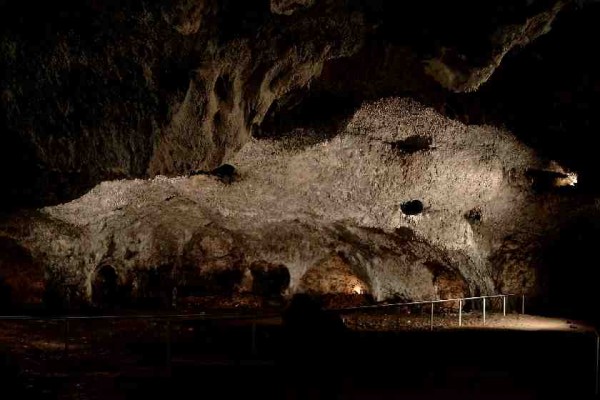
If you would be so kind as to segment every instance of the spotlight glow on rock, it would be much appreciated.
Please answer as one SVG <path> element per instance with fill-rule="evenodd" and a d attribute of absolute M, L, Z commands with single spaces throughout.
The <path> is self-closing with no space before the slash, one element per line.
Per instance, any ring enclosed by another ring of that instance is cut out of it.
<path fill-rule="evenodd" d="M 358 295 L 363 294 L 364 290 L 363 289 L 360 285 L 355 285 L 353 288 L 353 293 Z"/>

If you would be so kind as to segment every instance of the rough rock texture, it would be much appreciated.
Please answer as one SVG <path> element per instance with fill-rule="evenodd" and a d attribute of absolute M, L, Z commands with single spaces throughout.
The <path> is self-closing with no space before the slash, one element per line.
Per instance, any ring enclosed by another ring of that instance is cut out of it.
<path fill-rule="evenodd" d="M 239 172 L 236 180 L 228 184 L 211 175 L 103 182 L 78 200 L 30 214 L 12 216 L 1 224 L 0 232 L 16 241 L 44 266 L 54 286 L 71 286 L 83 302 L 92 299 L 95 275 L 104 265 L 114 267 L 119 287 L 130 288 L 131 298 L 158 297 L 169 298 L 173 288 L 190 295 L 218 292 L 266 291 L 273 295 L 315 290 L 321 292 L 347 290 L 346 282 L 359 283 L 377 299 L 429 299 L 515 290 L 535 293 L 541 286 L 538 249 L 528 244 L 547 232 L 553 232 L 566 220 L 593 207 L 565 188 L 536 193 L 526 171 L 557 167 L 517 141 L 509 132 L 486 126 L 469 126 L 448 119 L 409 99 L 391 98 L 362 106 L 339 136 L 322 142 L 318 133 L 296 131 L 280 140 L 252 140 L 230 160 Z M 421 212 L 403 213 L 402 204 L 418 199 L 423 205 Z M 328 268 L 343 272 L 330 274 Z"/>
<path fill-rule="evenodd" d="M 321 261 L 313 267 L 309 268 L 303 276 L 302 276 L 299 289 L 303 292 L 320 295 L 327 294 L 361 294 L 370 292 L 368 286 L 357 274 L 353 272 L 351 265 L 338 255 L 333 255 Z"/>
<path fill-rule="evenodd" d="M 6 192 L 1 201 L 10 205 L 49 204 L 75 198 L 102 180 L 130 177 L 149 177 L 158 174 L 174 175 L 215 167 L 227 160 L 248 141 L 275 101 L 300 95 L 321 72 L 324 62 L 356 54 L 368 37 L 375 43 L 380 36 L 391 60 L 411 60 L 410 65 L 384 69 L 388 77 L 403 76 L 405 85 L 440 86 L 459 91 L 474 89 L 487 79 L 509 49 L 526 43 L 546 31 L 564 2 L 541 0 L 521 0 L 507 8 L 503 0 L 476 3 L 428 1 L 413 7 L 394 0 L 371 2 L 332 0 L 274 0 L 270 1 L 198 0 L 119 2 L 111 0 L 60 1 L 41 4 L 32 0 L 8 0 L 0 3 L 0 130 L 0 170 Z M 473 31 L 464 37 L 454 35 L 454 25 L 472 22 Z M 401 85 L 394 89 L 395 93 L 406 89 Z"/>
<path fill-rule="evenodd" d="M 504 57 L 513 47 L 523 46 L 540 36 L 548 32 L 559 11 L 563 8 L 566 2 L 557 2 L 552 8 L 543 11 L 528 18 L 522 22 L 501 27 L 491 35 L 491 49 L 487 58 L 479 67 L 471 65 L 467 56 L 458 52 L 454 49 L 442 48 L 438 57 L 427 61 L 426 72 L 447 89 L 458 92 L 467 92 L 476 90 L 489 79 Z"/>
<path fill-rule="evenodd" d="M 36 14 L 25 12 L 28 2 L 2 4 L 4 29 L 0 41 L 3 53 L 1 82 L 3 113 L 3 139 L 8 146 L 6 156 L 21 169 L 22 180 L 13 180 L 9 194 L 22 202 L 47 202 L 72 197 L 101 180 L 121 177 L 179 173 L 214 168 L 240 148 L 249 138 L 254 125 L 259 123 L 275 99 L 292 90 L 306 86 L 320 71 L 323 62 L 329 58 L 351 54 L 360 43 L 364 28 L 361 14 L 339 11 L 335 1 L 326 2 L 309 17 L 273 17 L 267 4 L 231 1 L 180 0 L 176 1 L 127 3 L 119 6 L 110 1 L 85 1 L 75 6 L 67 2 L 35 7 Z"/>
<path fill-rule="evenodd" d="M 41 305 L 44 300 L 44 296 L 46 289 L 46 277 L 44 273 L 45 267 L 35 259 L 32 256 L 29 252 L 12 239 L 2 236 L 0 236 L 0 281 L 0 309 L 5 310 L 25 304 Z"/>
<path fill-rule="evenodd" d="M 317 0 L 271 0 L 271 11 L 276 14 L 290 15 L 294 13 L 295 11 L 313 6 Z"/>

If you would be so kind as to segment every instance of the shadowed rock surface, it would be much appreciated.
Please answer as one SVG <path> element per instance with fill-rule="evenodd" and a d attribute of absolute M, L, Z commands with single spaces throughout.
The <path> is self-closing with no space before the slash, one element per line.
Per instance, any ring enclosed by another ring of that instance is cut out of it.
<path fill-rule="evenodd" d="M 571 2 L 545 0 L 504 2 L 428 1 L 410 6 L 394 0 L 363 1 L 329 0 L 307 0 L 237 1 L 195 0 L 118 2 L 110 0 L 59 1 L 41 4 L 30 0 L 8 0 L 0 2 L 0 104 L 2 108 L 0 153 L 2 177 L 6 190 L 3 203 L 13 206 L 53 204 L 78 197 L 102 180 L 184 174 L 196 170 L 210 170 L 230 159 L 250 139 L 277 100 L 289 104 L 291 98 L 302 98 L 327 61 L 339 58 L 348 80 L 376 86 L 382 81 L 396 94 L 415 86 L 424 90 L 473 91 L 489 78 L 510 50 L 525 45 L 548 31 L 557 14 Z M 384 52 L 385 64 L 376 56 L 372 73 L 356 66 L 349 56 Z M 456 34 L 455 25 L 470 24 L 469 33 Z"/>

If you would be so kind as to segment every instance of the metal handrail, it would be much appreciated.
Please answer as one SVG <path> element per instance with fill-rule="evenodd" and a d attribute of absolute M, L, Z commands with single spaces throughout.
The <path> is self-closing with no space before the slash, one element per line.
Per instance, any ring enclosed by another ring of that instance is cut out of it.
<path fill-rule="evenodd" d="M 506 312 L 507 306 L 506 301 L 508 297 L 516 297 L 516 294 L 501 294 L 499 295 L 475 296 L 471 297 L 447 299 L 443 299 L 423 301 L 418 301 L 398 303 L 380 304 L 350 307 L 330 310 L 330 311 L 340 313 L 350 312 L 359 310 L 378 309 L 394 307 L 401 307 L 406 306 L 431 304 L 430 319 L 430 330 L 434 331 L 434 305 L 439 303 L 456 302 L 458 301 L 459 305 L 458 318 L 458 326 L 462 327 L 462 321 L 463 305 L 466 300 L 482 300 L 483 304 L 483 324 L 486 325 L 486 305 L 487 299 L 498 298 L 502 298 L 503 302 L 503 316 L 506 316 Z M 522 298 L 521 313 L 525 315 L 525 295 L 521 295 Z"/>
<path fill-rule="evenodd" d="M 175 319 L 192 319 L 215 320 L 229 320 L 227 319 L 242 320 L 261 319 L 279 316 L 281 314 L 258 314 L 254 315 L 232 314 L 210 314 L 204 313 L 184 314 L 132 314 L 110 315 L 54 315 L 50 316 L 20 315 L 0 315 L 0 321 L 59 321 L 82 320 L 117 320 L 140 319 L 168 320 Z"/>
<path fill-rule="evenodd" d="M 335 309 L 330 310 L 333 311 L 348 311 L 364 309 L 395 307 L 412 305 L 427 304 L 435 304 L 440 303 L 462 301 L 471 300 L 486 299 L 490 298 L 515 297 L 520 295 L 514 294 L 502 294 L 498 295 L 479 296 L 460 298 L 419 301 L 396 303 L 392 303 L 378 304 L 362 306 L 358 306 Z M 521 295 L 524 300 L 525 295 Z M 524 312 L 524 305 L 522 309 Z"/>
<path fill-rule="evenodd" d="M 226 319 L 254 319 L 274 317 L 281 315 L 276 313 L 247 315 L 239 314 L 210 314 L 203 312 L 202 313 L 182 314 L 126 314 L 104 315 L 38 315 L 0 315 L 0 321 L 5 320 L 21 321 L 30 320 L 42 321 L 89 320 L 116 320 L 139 319 L 207 319 L 213 320 Z M 477 296 L 461 298 L 443 299 L 394 303 L 377 304 L 333 309 L 327 310 L 333 312 L 340 312 L 367 309 L 374 309 L 396 307 L 425 304 L 434 304 L 452 302 L 458 301 L 462 303 L 468 300 L 481 300 L 495 298 L 506 298 L 520 296 L 515 294 L 501 294 L 497 295 Z M 524 314 L 525 295 L 522 295 L 522 313 Z"/>
<path fill-rule="evenodd" d="M 53 316 L 15 315 L 0 315 L 0 321 L 61 321 L 65 323 L 64 342 L 64 353 L 68 353 L 69 320 L 116 320 L 139 319 L 167 320 L 167 370 L 171 371 L 171 320 L 176 319 L 182 320 L 189 319 L 216 320 L 249 320 L 276 317 L 281 314 L 260 314 L 256 315 L 224 314 L 208 314 L 204 312 L 188 314 L 133 314 L 111 315 L 57 315 Z M 502 294 L 498 295 L 478 296 L 471 297 L 397 303 L 380 304 L 333 309 L 328 311 L 339 312 L 367 309 L 375 309 L 427 304 L 431 304 L 431 315 L 430 324 L 433 331 L 434 304 L 459 301 L 459 326 L 462 326 L 462 306 L 466 300 L 483 300 L 483 321 L 485 325 L 485 313 L 486 299 L 503 298 L 503 314 L 506 315 L 506 298 L 511 297 L 517 297 L 517 294 Z M 595 393 L 597 397 L 600 389 L 600 335 L 597 330 L 593 330 L 596 336 L 595 361 Z M 257 354 L 256 339 L 256 324 L 252 323 L 252 354 Z M 525 315 L 525 295 L 520 295 L 522 299 L 521 313 Z"/>

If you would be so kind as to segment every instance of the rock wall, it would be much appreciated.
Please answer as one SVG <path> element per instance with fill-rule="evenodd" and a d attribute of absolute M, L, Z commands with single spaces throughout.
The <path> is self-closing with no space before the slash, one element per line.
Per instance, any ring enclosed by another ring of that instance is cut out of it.
<path fill-rule="evenodd" d="M 304 94 L 327 60 L 346 59 L 359 51 L 367 40 L 385 45 L 390 59 L 408 62 L 383 69 L 380 78 L 398 81 L 397 76 L 411 77 L 395 89 L 396 93 L 415 83 L 420 87 L 442 87 L 455 91 L 474 90 L 491 75 L 506 53 L 546 32 L 565 1 L 516 1 L 509 11 L 503 0 L 483 3 L 426 1 L 412 6 L 393 0 L 370 2 L 338 0 L 284 1 L 191 0 L 122 2 L 111 0 L 58 1 L 40 4 L 31 0 L 8 0 L 0 3 L 0 98 L 1 114 L 0 171 L 6 190 L 1 202 L 13 206 L 47 205 L 76 198 L 103 180 L 180 174 L 195 170 L 209 170 L 230 158 L 248 141 L 276 100 Z M 464 22 L 473 25 L 469 36 L 455 35 L 453 27 Z M 355 69 L 350 62 L 349 75 Z"/>
<path fill-rule="evenodd" d="M 210 175 L 104 182 L 79 199 L 25 216 L 14 215 L 2 223 L 0 233 L 13 239 L 43 265 L 54 286 L 72 287 L 76 297 L 87 303 L 94 298 L 94 282 L 105 265 L 114 269 L 117 285 L 128 290 L 134 300 L 157 296 L 168 302 L 173 288 L 186 295 L 249 292 L 272 296 L 301 292 L 346 293 L 358 285 L 377 300 L 443 298 L 500 291 L 536 294 L 543 287 L 540 237 L 556 232 L 564 222 L 594 206 L 568 187 L 551 187 L 539 194 L 527 171 L 560 168 L 517 141 L 509 132 L 486 126 L 469 126 L 450 120 L 410 99 L 390 98 L 362 106 L 338 137 L 322 140 L 318 133 L 296 131 L 279 140 L 251 140 L 231 160 L 236 169 L 231 183 Z"/>

